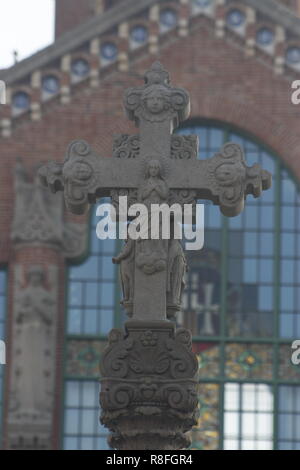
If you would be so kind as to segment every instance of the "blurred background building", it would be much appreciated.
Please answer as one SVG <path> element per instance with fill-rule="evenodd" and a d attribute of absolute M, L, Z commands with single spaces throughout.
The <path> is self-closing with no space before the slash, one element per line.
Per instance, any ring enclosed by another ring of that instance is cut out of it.
<path fill-rule="evenodd" d="M 120 241 L 97 240 L 95 209 L 86 217 L 71 216 L 64 210 L 61 195 L 52 196 L 40 186 L 35 177 L 38 164 L 51 160 L 62 161 L 69 141 L 80 138 L 87 140 L 101 155 L 112 156 L 112 134 L 137 132 L 122 113 L 122 94 L 125 88 L 141 83 L 144 72 L 157 57 L 170 72 L 173 83 L 186 89 L 191 93 L 192 117 L 176 132 L 199 135 L 201 159 L 211 156 L 228 140 L 243 144 L 248 165 L 258 162 L 273 174 L 274 184 L 259 200 L 249 198 L 245 212 L 237 218 L 225 219 L 211 203 L 206 204 L 205 249 L 188 253 L 190 266 L 184 298 L 184 311 L 177 322 L 192 330 L 199 359 L 200 382 L 199 386 L 200 416 L 198 425 L 193 432 L 192 449 L 300 449 L 300 368 L 291 363 L 291 342 L 300 337 L 300 158 L 299 107 L 291 103 L 291 83 L 300 77 L 300 1 L 250 0 L 56 0 L 56 40 L 52 45 L 0 73 L 7 86 L 7 104 L 0 109 L 0 263 L 0 337 L 7 343 L 7 366 L 0 366 L 0 433 L 3 449 L 107 449 L 106 430 L 98 425 L 98 363 L 110 328 L 121 326 L 125 319 L 119 303 L 118 273 L 110 258 L 120 249 Z"/>

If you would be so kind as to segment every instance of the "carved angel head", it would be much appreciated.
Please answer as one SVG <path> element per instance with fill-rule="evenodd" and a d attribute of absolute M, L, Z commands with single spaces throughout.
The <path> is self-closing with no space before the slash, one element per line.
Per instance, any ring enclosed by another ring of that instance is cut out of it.
<path fill-rule="evenodd" d="M 170 98 L 169 94 L 167 90 L 164 86 L 158 85 L 153 85 L 146 88 L 142 95 L 142 101 L 144 108 L 152 114 L 159 114 L 169 109 L 170 107 Z"/>
<path fill-rule="evenodd" d="M 83 161 L 79 161 L 75 162 L 71 162 L 65 165 L 64 172 L 63 170 L 64 175 L 64 179 L 66 180 L 70 179 L 74 183 L 76 183 L 80 185 L 85 184 L 91 178 L 92 174 L 92 170 L 89 164 Z"/>

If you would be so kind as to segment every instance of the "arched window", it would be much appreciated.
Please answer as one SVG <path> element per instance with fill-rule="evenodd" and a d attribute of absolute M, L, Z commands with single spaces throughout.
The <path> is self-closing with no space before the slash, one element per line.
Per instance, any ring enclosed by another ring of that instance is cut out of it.
<path fill-rule="evenodd" d="M 107 432 L 99 423 L 99 365 L 101 353 L 106 345 L 108 332 L 115 326 L 120 325 L 119 290 L 117 279 L 117 270 L 111 260 L 116 253 L 118 241 L 109 239 L 102 241 L 96 237 L 96 208 L 93 207 L 91 217 L 89 255 L 83 263 L 76 266 L 70 266 L 68 270 L 68 293 L 66 326 L 65 383 L 64 404 L 65 408 L 64 419 L 64 432 L 63 445 L 64 449 L 92 450 L 109 449 L 106 442 Z"/>
<path fill-rule="evenodd" d="M 194 449 L 300 449 L 300 367 L 291 363 L 292 341 L 300 338 L 300 192 L 296 182 L 278 157 L 253 139 L 219 123 L 192 121 L 178 132 L 182 134 L 198 134 L 200 141 L 200 159 L 210 157 L 228 140 L 243 145 L 248 166 L 257 162 L 273 174 L 273 186 L 258 199 L 248 197 L 245 211 L 240 216 L 229 219 L 221 215 L 218 207 L 209 202 L 205 203 L 205 245 L 200 252 L 187 252 L 189 269 L 184 297 L 184 310 L 177 323 L 191 329 L 194 337 L 194 349 L 199 359 L 200 382 L 199 387 L 200 419 L 192 434 Z M 106 449 L 106 431 L 98 425 L 98 362 L 110 328 L 121 325 L 120 296 L 116 269 L 111 263 L 111 258 L 116 251 L 118 242 L 109 240 L 99 241 L 95 233 L 95 216 L 91 223 L 91 255 L 82 265 L 69 267 L 69 289 L 67 317 L 64 447 L 70 449 Z"/>
<path fill-rule="evenodd" d="M 0 270 L 0 343 L 1 341 L 0 348 L 0 444 L 1 446 L 2 428 L 2 423 L 3 401 L 4 375 L 4 370 L 5 364 L 2 363 L 5 362 L 5 329 L 6 307 L 6 296 L 7 288 L 6 290 L 7 278 L 7 272 L 4 270 Z"/>
<path fill-rule="evenodd" d="M 300 192 L 297 184 L 278 157 L 256 142 L 229 128 L 209 123 L 193 124 L 180 129 L 180 134 L 198 134 L 200 141 L 200 159 L 210 157 L 228 140 L 243 145 L 248 166 L 257 162 L 273 174 L 273 187 L 258 199 L 248 197 L 245 211 L 240 216 L 229 219 L 220 214 L 219 208 L 208 202 L 205 208 L 205 248 L 199 252 L 188 252 L 190 269 L 184 299 L 184 311 L 179 323 L 193 330 L 194 348 L 199 358 L 200 377 L 199 396 L 201 405 L 199 422 L 193 433 L 193 447 L 207 449 L 300 449 L 300 367 L 291 363 L 291 342 L 300 336 Z"/>

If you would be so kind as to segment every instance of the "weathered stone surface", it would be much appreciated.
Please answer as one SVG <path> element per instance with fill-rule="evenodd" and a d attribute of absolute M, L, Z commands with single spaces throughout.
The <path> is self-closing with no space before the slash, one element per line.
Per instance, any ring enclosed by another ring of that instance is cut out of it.
<path fill-rule="evenodd" d="M 54 402 L 55 370 L 54 352 L 57 321 L 57 295 L 58 287 L 57 266 L 52 265 L 47 268 L 47 280 L 45 269 L 40 265 L 32 266 L 25 273 L 20 265 L 16 265 L 14 269 L 14 307 L 12 328 L 15 341 L 12 348 L 9 404 L 7 421 L 8 425 L 9 444 L 10 448 L 49 448 L 51 444 L 49 439 Z"/>
<path fill-rule="evenodd" d="M 110 343 L 103 355 L 101 366 L 102 373 L 101 404 L 103 411 L 101 421 L 113 432 L 110 440 L 112 447 L 120 449 L 180 449 L 188 446 L 187 432 L 195 422 L 197 402 L 196 389 L 197 361 L 191 350 L 191 338 L 189 333 L 183 330 L 175 331 L 175 327 L 167 320 L 173 318 L 180 309 L 184 278 L 187 265 L 179 240 L 163 239 L 160 232 L 157 238 L 133 240 L 129 238 L 121 253 L 112 260 L 120 265 L 124 307 L 133 321 L 126 324 L 125 332 L 113 330 L 110 335 Z M 129 205 L 142 202 L 149 210 L 155 204 L 196 204 L 197 199 L 207 199 L 220 206 L 222 213 L 228 216 L 235 216 L 243 210 L 245 197 L 250 193 L 257 197 L 271 185 L 271 175 L 257 164 L 247 168 L 242 148 L 235 143 L 228 143 L 213 157 L 204 161 L 198 160 L 198 139 L 194 136 L 172 136 L 174 128 L 189 115 L 190 103 L 188 92 L 170 85 L 169 74 L 157 61 L 145 74 L 145 83 L 142 87 L 131 88 L 124 93 L 124 104 L 127 115 L 139 128 L 139 136 L 120 135 L 115 138 L 113 148 L 113 158 L 100 158 L 85 141 L 72 142 L 68 150 L 64 163 L 60 165 L 52 162 L 40 170 L 41 181 L 53 191 L 63 191 L 67 207 L 76 214 L 81 214 L 101 196 L 111 196 L 114 205 L 118 208 L 118 195 L 128 195 Z M 142 233 L 149 234 L 148 215 L 140 225 Z"/>
<path fill-rule="evenodd" d="M 52 162 L 40 169 L 40 176 L 44 184 L 50 187 L 53 192 L 63 189 L 67 207 L 76 214 L 84 213 L 87 209 L 89 204 L 95 203 L 98 198 L 111 196 L 111 191 L 126 191 L 138 189 L 144 177 L 145 164 L 151 159 L 159 159 L 161 163 L 161 171 L 165 178 L 169 189 L 172 193 L 172 202 L 182 202 L 176 199 L 176 193 L 182 191 L 193 191 L 194 199 L 207 199 L 220 206 L 222 213 L 227 216 L 236 216 L 243 210 L 245 197 L 249 194 L 259 198 L 263 190 L 269 189 L 271 184 L 271 175 L 257 164 L 247 167 L 242 149 L 238 144 L 228 143 L 213 157 L 204 161 L 196 159 L 196 145 L 188 158 L 180 158 L 176 157 L 166 158 L 164 154 L 160 157 L 152 154 L 135 156 L 134 158 L 118 158 L 117 166 L 114 158 L 101 158 L 83 141 L 75 141 L 70 146 L 65 161 L 62 165 Z M 130 154 L 131 149 L 127 149 L 124 153 Z"/>
<path fill-rule="evenodd" d="M 186 433 L 196 422 L 197 412 L 197 361 L 191 349 L 191 335 L 187 330 L 179 329 L 175 332 L 175 326 L 168 322 L 132 322 L 126 324 L 125 333 L 121 330 L 112 330 L 109 336 L 109 344 L 103 355 L 101 365 L 101 390 L 100 399 L 102 410 L 101 421 L 113 432 L 109 442 L 114 448 L 123 449 L 175 449 L 186 448 L 189 444 L 189 439 Z"/>
<path fill-rule="evenodd" d="M 221 210 L 225 215 L 234 216 L 242 211 L 246 194 L 252 194 L 257 197 L 271 185 L 271 175 L 257 165 L 247 167 L 241 146 L 229 142 L 213 157 L 204 161 L 197 160 L 198 142 L 196 136 L 172 136 L 173 127 L 187 117 L 190 109 L 189 96 L 185 90 L 172 87 L 169 80 L 169 75 L 159 63 L 155 63 L 145 75 L 145 85 L 127 90 L 124 97 L 124 105 L 129 118 L 135 121 L 140 130 L 140 136 L 123 135 L 115 137 L 113 158 L 100 158 L 85 141 L 74 141 L 69 147 L 64 163 L 60 165 L 52 162 L 40 169 L 41 181 L 53 191 L 63 190 L 67 207 L 73 212 L 79 214 L 83 212 L 101 196 L 111 196 L 114 204 L 118 205 L 118 196 L 127 194 L 130 204 L 142 202 L 149 207 L 152 203 L 183 204 L 189 203 L 194 205 L 198 199 L 208 199 L 219 205 Z M 156 242 L 150 240 L 135 244 L 135 274 L 130 276 L 134 279 L 134 302 L 124 296 L 124 304 L 129 314 L 141 319 L 165 319 L 167 315 L 166 293 L 168 254 L 168 244 L 163 240 Z M 143 300 L 151 294 L 151 290 L 158 293 L 150 304 Z M 149 174 L 151 165 L 156 167 L 154 177 Z M 150 285 L 148 275 L 152 274 Z M 117 166 L 114 158 L 119 160 Z"/>

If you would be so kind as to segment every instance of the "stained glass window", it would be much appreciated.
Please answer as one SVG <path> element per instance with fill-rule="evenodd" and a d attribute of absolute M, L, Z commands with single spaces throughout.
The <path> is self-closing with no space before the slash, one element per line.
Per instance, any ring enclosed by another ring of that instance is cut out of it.
<path fill-rule="evenodd" d="M 5 327 L 6 305 L 6 271 L 0 270 L 0 341 L 5 341 Z M 1 343 L 2 347 L 0 345 L 0 351 L 1 355 L 0 359 L 0 441 L 1 443 L 2 420 L 2 407 L 4 380 L 4 369 L 5 365 L 1 363 L 3 358 L 4 360 L 3 354 L 4 355 L 3 343 Z"/>
<path fill-rule="evenodd" d="M 229 219 L 221 215 L 218 207 L 205 201 L 205 247 L 199 252 L 187 252 L 189 268 L 183 302 L 183 312 L 178 318 L 178 325 L 192 329 L 194 349 L 198 358 L 200 379 L 199 392 L 200 413 L 198 423 L 191 433 L 193 449 L 299 449 L 300 366 L 291 364 L 292 340 L 300 338 L 300 195 L 298 184 L 277 156 L 256 141 L 228 127 L 205 122 L 180 129 L 180 134 L 198 134 L 200 142 L 199 158 L 204 159 L 215 154 L 226 141 L 235 141 L 243 146 L 248 166 L 257 162 L 273 174 L 273 186 L 258 199 L 248 197 L 245 211 L 240 216 Z M 64 435 L 64 448 L 107 448 L 104 430 L 97 423 L 93 429 L 91 409 L 98 420 L 98 398 L 88 404 L 81 397 L 81 388 L 86 382 L 98 392 L 98 364 L 110 328 L 121 325 L 120 298 L 116 268 L 110 263 L 118 242 L 109 240 L 101 241 L 95 237 L 96 216 L 91 221 L 90 255 L 82 265 L 69 267 L 69 284 L 66 349 L 66 381 Z M 86 411 L 88 415 L 86 429 L 83 423 Z M 76 432 L 70 432 L 72 421 Z"/>
<path fill-rule="evenodd" d="M 117 270 L 111 260 L 116 252 L 118 241 L 110 239 L 98 240 L 96 233 L 96 225 L 100 219 L 96 215 L 96 207 L 91 215 L 89 255 L 82 264 L 69 266 L 68 273 L 68 292 L 66 334 L 65 389 L 64 404 L 64 428 L 63 449 L 94 450 L 105 449 L 109 448 L 106 442 L 107 434 L 104 428 L 99 424 L 99 365 L 101 354 L 105 346 L 108 332 L 119 323 L 119 295 L 117 279 Z"/>
<path fill-rule="evenodd" d="M 263 384 L 255 384 L 247 383 L 243 384 L 233 383 L 227 383 L 225 386 L 224 409 L 224 449 L 229 450 L 272 450 L 273 446 L 273 394 L 272 389 L 269 385 Z"/>
<path fill-rule="evenodd" d="M 281 385 L 279 388 L 279 407 L 278 411 L 279 433 L 278 437 L 279 443 L 279 449 L 284 450 L 300 450 L 300 386 Z"/>
<path fill-rule="evenodd" d="M 65 398 L 64 435 L 64 450 L 102 450 L 109 449 L 107 442 L 107 431 L 99 423 L 99 385 L 97 381 L 81 380 L 66 380 Z"/>
<path fill-rule="evenodd" d="M 278 157 L 263 146 L 229 127 L 206 124 L 186 126 L 178 131 L 182 134 L 197 134 L 200 141 L 199 158 L 204 159 L 210 157 L 219 150 L 223 143 L 231 141 L 241 144 L 244 149 L 248 167 L 257 162 L 273 174 L 273 186 L 258 199 L 248 196 L 245 210 L 240 216 L 229 219 L 221 215 L 218 207 L 209 202 L 205 202 L 205 245 L 200 252 L 187 252 L 189 269 L 184 297 L 184 310 L 178 320 L 179 324 L 192 330 L 194 338 L 194 349 L 198 356 L 200 379 L 199 393 L 200 409 L 200 422 L 193 432 L 192 448 L 207 449 L 297 449 L 299 445 L 298 423 L 300 391 L 300 367 L 291 363 L 292 341 L 300 338 L 300 199 L 299 186 Z M 206 405 L 208 395 L 213 406 Z"/>
<path fill-rule="evenodd" d="M 96 235 L 96 231 L 97 217 L 93 215 L 91 227 L 90 256 L 81 264 L 77 266 L 70 266 L 69 271 L 68 300 L 68 310 L 67 333 L 70 335 L 107 335 L 114 324 L 116 279 L 116 268 L 111 261 L 116 249 L 116 240 L 109 239 L 105 240 L 99 240 Z"/>

